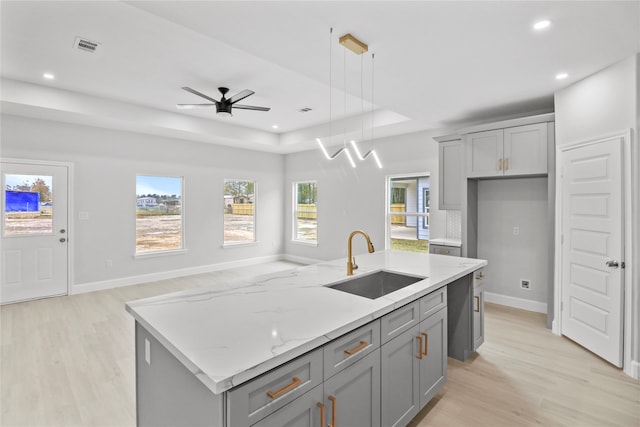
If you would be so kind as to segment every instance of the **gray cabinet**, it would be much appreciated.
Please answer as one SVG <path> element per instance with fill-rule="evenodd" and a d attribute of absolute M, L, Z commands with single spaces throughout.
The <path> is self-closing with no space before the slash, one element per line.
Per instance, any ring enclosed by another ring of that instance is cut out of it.
<path fill-rule="evenodd" d="M 461 248 L 452 246 L 442 245 L 430 243 L 429 246 L 429 253 L 435 254 L 455 256 L 461 256 Z"/>
<path fill-rule="evenodd" d="M 422 346 L 420 341 L 419 324 L 415 326 L 385 344 L 381 348 L 381 393 L 382 399 L 381 406 L 382 426 L 403 426 L 416 416 L 420 409 L 420 371 Z"/>
<path fill-rule="evenodd" d="M 463 147 L 461 139 L 458 135 L 455 140 L 445 140 L 439 143 L 439 190 L 438 205 L 440 210 L 460 210 L 462 207 L 462 200 L 461 196 L 462 192 L 464 164 L 463 163 Z M 442 141 L 447 137 L 440 137 L 435 140 Z"/>
<path fill-rule="evenodd" d="M 447 309 L 443 308 L 438 312 L 432 315 L 420 324 L 420 336 L 424 337 L 423 342 L 424 347 L 420 361 L 420 406 L 424 407 L 444 384 L 447 379 Z"/>
<path fill-rule="evenodd" d="M 468 178 L 538 175 L 547 174 L 547 148 L 548 144 L 547 131 L 547 123 L 545 122 L 472 133 L 465 135 L 465 145 L 466 173 Z"/>
<path fill-rule="evenodd" d="M 253 427 L 272 427 L 276 426 L 287 427 L 326 427 L 324 420 L 323 405 L 322 407 L 323 390 L 322 386 L 318 386 L 279 410 L 275 412 L 253 425 Z"/>
<path fill-rule="evenodd" d="M 380 351 L 374 351 L 352 365 L 339 372 L 324 383 L 324 394 L 325 416 L 328 424 L 335 426 L 367 426 L 375 427 L 380 425 Z"/>
<path fill-rule="evenodd" d="M 447 326 L 446 289 L 441 289 L 420 299 L 420 312 L 427 315 L 421 317 L 423 320 L 382 345 L 380 352 L 382 385 L 381 394 L 381 408 L 382 426 L 404 426 L 421 410 L 444 384 L 447 378 Z M 391 313 L 414 312 L 411 304 Z M 388 315 L 382 319 L 383 330 L 386 319 Z"/>
<path fill-rule="evenodd" d="M 484 286 L 484 269 L 480 269 L 474 273 L 473 284 L 473 341 L 474 343 L 473 348 L 475 352 L 484 342 Z"/>

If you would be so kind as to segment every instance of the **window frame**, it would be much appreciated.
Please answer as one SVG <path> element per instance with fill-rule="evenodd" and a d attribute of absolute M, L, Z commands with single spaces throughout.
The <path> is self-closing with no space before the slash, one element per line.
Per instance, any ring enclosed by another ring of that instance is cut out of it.
<path fill-rule="evenodd" d="M 245 241 L 225 241 L 225 235 L 226 227 L 224 214 L 225 216 L 224 208 L 223 211 L 222 236 L 222 247 L 226 248 L 255 245 L 258 241 L 257 236 L 257 218 L 258 182 L 254 179 L 247 179 L 225 178 L 223 180 L 223 201 L 225 196 L 225 189 L 226 183 L 230 181 L 243 182 L 249 182 L 253 183 L 253 203 L 251 203 L 253 206 L 253 239 Z"/>
<path fill-rule="evenodd" d="M 422 224 L 430 224 L 430 209 L 425 212 L 418 212 L 408 211 L 398 212 L 392 212 L 390 207 L 391 203 L 391 195 L 392 181 L 398 179 L 410 179 L 429 178 L 430 182 L 432 176 L 430 172 L 424 172 L 387 175 L 385 178 L 385 249 L 392 250 L 391 239 L 392 239 L 391 216 L 416 217 L 416 228 L 420 228 Z M 418 209 L 419 205 L 416 205 L 416 209 Z"/>
<path fill-rule="evenodd" d="M 136 173 L 135 189 L 136 207 L 136 211 L 137 211 L 138 187 L 138 177 L 142 176 L 146 177 L 167 178 L 175 178 L 180 179 L 180 247 L 178 248 L 167 249 L 139 252 L 137 251 L 138 241 L 137 234 L 138 230 L 137 221 L 135 225 L 134 250 L 134 259 L 154 257 L 177 254 L 187 253 L 186 242 L 185 199 L 185 182 L 186 180 L 184 175 L 164 174 L 140 173 Z M 137 213 L 135 217 L 137 219 Z"/>
<path fill-rule="evenodd" d="M 292 224 L 291 233 L 292 233 L 291 240 L 293 242 L 299 244 L 314 246 L 318 246 L 318 207 L 317 203 L 318 197 L 318 180 L 301 180 L 299 181 L 292 181 L 292 217 L 291 226 Z M 297 199 L 298 201 L 298 184 L 312 183 L 315 184 L 316 192 L 316 206 L 315 210 L 316 218 L 316 236 L 315 240 L 306 240 L 297 238 L 298 234 L 298 212 L 299 214 Z"/>

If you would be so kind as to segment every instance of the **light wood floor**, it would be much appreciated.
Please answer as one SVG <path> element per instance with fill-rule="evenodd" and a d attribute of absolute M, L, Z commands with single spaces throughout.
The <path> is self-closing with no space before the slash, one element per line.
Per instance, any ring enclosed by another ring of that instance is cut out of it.
<path fill-rule="evenodd" d="M 292 268 L 294 263 L 278 262 L 66 297 L 47 299 L 1 307 L 0 426 L 135 426 L 134 320 L 124 309 L 124 302 L 154 295 L 205 285 L 214 281 L 239 281 L 255 275 Z M 628 378 L 620 371 L 565 338 L 554 336 L 545 328 L 543 315 L 487 304 L 486 311 L 486 339 L 477 356 L 466 362 L 449 361 L 449 381 L 443 389 L 410 425 L 415 426 L 602 426 L 609 425 L 640 427 L 640 382 Z"/>

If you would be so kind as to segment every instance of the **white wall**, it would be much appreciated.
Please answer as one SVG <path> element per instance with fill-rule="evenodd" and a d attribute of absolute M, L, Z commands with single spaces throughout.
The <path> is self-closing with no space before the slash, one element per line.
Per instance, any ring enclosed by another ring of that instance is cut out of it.
<path fill-rule="evenodd" d="M 562 90 L 558 91 L 555 96 L 557 146 L 561 146 L 588 140 L 631 129 L 631 161 L 632 165 L 631 190 L 632 195 L 631 200 L 627 200 L 632 206 L 631 230 L 626 230 L 627 236 L 632 236 L 632 254 L 626 254 L 627 268 L 626 272 L 630 277 L 633 295 L 629 305 L 631 313 L 626 325 L 625 351 L 629 351 L 633 366 L 625 366 L 625 371 L 634 370 L 633 375 L 640 378 L 640 218 L 639 208 L 640 194 L 640 149 L 638 138 L 640 119 L 640 54 L 636 54 Z"/>
<path fill-rule="evenodd" d="M 383 164 L 383 169 L 379 169 L 372 158 L 360 163 L 354 170 L 343 155 L 331 161 L 325 159 L 319 149 L 287 155 L 285 159 L 286 225 L 291 223 L 292 182 L 304 180 L 318 180 L 318 246 L 311 246 L 292 242 L 291 228 L 287 226 L 285 230 L 285 249 L 287 254 L 310 259 L 326 260 L 346 257 L 347 239 L 350 232 L 356 229 L 362 229 L 370 235 L 376 248 L 385 249 L 385 176 L 429 172 L 431 176 L 431 200 L 438 201 L 438 144 L 432 138 L 446 133 L 446 131 L 427 131 L 376 140 L 375 148 Z M 445 211 L 437 210 L 437 203 L 433 203 L 431 210 L 431 238 L 446 236 Z M 354 254 L 366 252 L 366 245 L 357 236 L 354 241 Z M 362 152 L 368 151 L 372 146 L 365 142 L 360 147 Z"/>
<path fill-rule="evenodd" d="M 482 180 L 478 181 L 478 258 L 489 260 L 485 272 L 486 292 L 527 300 L 536 301 L 546 306 L 548 293 L 549 262 L 546 255 L 549 243 L 547 228 L 547 178 L 538 178 Z M 530 280 L 530 290 L 525 290 L 520 287 L 520 279 Z M 519 227 L 519 235 L 514 235 L 514 227 Z"/>
<path fill-rule="evenodd" d="M 2 115 L 2 157 L 70 162 L 74 165 L 74 186 L 72 190 L 75 206 L 71 215 L 76 227 L 69 226 L 69 236 L 75 244 L 74 269 L 75 292 L 87 285 L 147 274 L 200 267 L 261 257 L 275 256 L 283 252 L 283 156 L 189 141 L 6 115 Z M 145 259 L 134 259 L 135 243 L 135 218 L 136 174 L 185 176 L 184 210 L 186 253 Z M 223 181 L 226 177 L 257 181 L 257 244 L 223 249 Z M 89 220 L 79 220 L 77 214 L 82 211 L 89 213 Z M 113 267 L 107 269 L 105 259 L 113 260 Z"/>

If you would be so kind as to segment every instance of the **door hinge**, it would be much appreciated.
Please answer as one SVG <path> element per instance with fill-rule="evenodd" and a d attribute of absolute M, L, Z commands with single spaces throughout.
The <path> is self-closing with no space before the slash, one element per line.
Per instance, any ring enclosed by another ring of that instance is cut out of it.
<path fill-rule="evenodd" d="M 560 306 L 560 310 L 563 311 L 563 303 L 561 300 Z"/>
<path fill-rule="evenodd" d="M 564 244 L 564 236 L 562 233 L 561 238 L 561 245 Z"/>
<path fill-rule="evenodd" d="M 623 262 L 625 261 L 621 262 L 621 268 L 623 268 L 624 270 L 625 266 L 625 262 Z"/>

